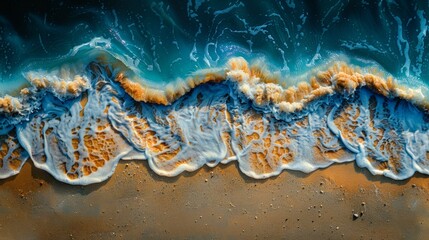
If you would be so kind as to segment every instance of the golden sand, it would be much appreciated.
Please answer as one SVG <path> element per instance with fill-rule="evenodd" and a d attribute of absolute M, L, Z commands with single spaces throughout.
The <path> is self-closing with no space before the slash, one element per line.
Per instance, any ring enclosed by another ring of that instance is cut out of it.
<path fill-rule="evenodd" d="M 140 238 L 231 238 L 252 239 L 257 238 L 320 239 L 424 239 L 429 233 L 429 183 L 426 176 L 418 175 L 406 181 L 394 181 L 378 176 L 372 176 L 366 171 L 358 168 L 353 163 L 337 165 L 309 174 L 289 171 L 276 177 L 265 180 L 255 180 L 240 174 L 235 163 L 210 169 L 206 167 L 196 172 L 186 173 L 174 178 L 161 177 L 153 173 L 145 162 L 120 163 L 116 173 L 108 181 L 88 186 L 71 186 L 57 181 L 45 172 L 26 163 L 20 174 L 10 179 L 0 180 L 1 211 L 0 227 L 2 238 L 75 239 L 89 238 L 93 239 Z M 354 220 L 353 214 L 357 214 L 358 218 Z"/>
<path fill-rule="evenodd" d="M 25 150 L 18 144 L 18 140 L 16 139 L 16 135 L 15 131 L 11 131 L 8 135 L 4 135 L 0 136 L 0 170 L 7 169 L 14 171 L 18 171 L 26 158 Z"/>

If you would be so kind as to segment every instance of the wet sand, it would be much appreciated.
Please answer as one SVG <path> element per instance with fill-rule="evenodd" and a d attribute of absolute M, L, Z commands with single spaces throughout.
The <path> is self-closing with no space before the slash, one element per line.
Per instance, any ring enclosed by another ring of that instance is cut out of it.
<path fill-rule="evenodd" d="M 174 178 L 161 177 L 152 172 L 145 161 L 121 161 L 111 179 L 105 182 L 86 186 L 70 186 L 57 181 L 47 173 L 34 167 L 29 161 L 25 164 L 20 174 L 14 177 L 0 181 L 0 239 L 126 239 L 130 238 L 195 239 L 223 239 L 227 238 L 254 239 L 276 238 L 291 239 L 423 239 L 429 234 L 429 177 L 419 174 L 405 181 L 395 181 L 379 176 L 374 176 L 350 163 L 333 166 L 307 174 L 287 170 L 277 177 L 264 180 L 254 180 L 240 173 L 234 163 L 213 168 L 206 167 L 191 173 L 186 173 Z M 353 214 L 358 216 L 355 220 Z"/>

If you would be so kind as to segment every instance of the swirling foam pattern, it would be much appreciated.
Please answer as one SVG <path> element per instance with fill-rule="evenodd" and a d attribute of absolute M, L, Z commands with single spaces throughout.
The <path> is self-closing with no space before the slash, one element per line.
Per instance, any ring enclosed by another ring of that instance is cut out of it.
<path fill-rule="evenodd" d="M 429 159 L 427 105 L 420 92 L 396 85 L 393 79 L 386 80 L 376 75 L 339 63 L 311 78 L 309 82 L 301 82 L 296 86 L 284 87 L 257 66 L 249 66 L 243 58 L 232 58 L 223 70 L 200 72 L 187 80 L 187 87 L 156 92 L 158 97 L 136 101 L 152 89 L 141 87 L 128 88 L 132 82 L 126 78 L 123 72 L 101 62 L 91 62 L 81 76 L 68 80 L 31 80 L 32 87 L 25 89 L 19 105 L 24 106 L 30 105 L 26 99 L 42 99 L 35 110 L 16 126 L 11 126 L 7 120 L 17 118 L 13 113 L 4 114 L 2 132 L 2 178 L 18 173 L 28 154 L 36 166 L 47 171 L 60 181 L 75 184 L 88 184 L 105 180 L 111 175 L 120 159 L 140 159 L 149 161 L 150 167 L 159 175 L 174 176 L 184 171 L 193 171 L 205 165 L 212 167 L 220 163 L 238 161 L 241 172 L 254 178 L 265 178 L 279 174 L 284 169 L 310 172 L 337 162 L 356 161 L 359 166 L 367 168 L 374 174 L 381 174 L 394 179 L 403 179 L 412 176 L 414 172 L 429 173 Z M 40 86 L 39 82 L 50 83 Z"/>
<path fill-rule="evenodd" d="M 62 182 L 85 185 L 102 181 L 112 175 L 119 160 L 147 160 L 152 171 L 165 176 L 175 176 L 184 171 L 194 171 L 205 165 L 212 167 L 237 160 L 240 171 L 253 178 L 266 178 L 280 174 L 285 169 L 309 172 L 337 163 L 353 161 L 360 167 L 368 169 L 371 173 L 399 180 L 409 178 L 416 172 L 429 174 L 429 128 L 427 87 L 429 60 L 427 50 L 427 14 L 429 6 L 423 2 L 381 1 L 377 3 L 364 1 L 325 1 L 321 2 L 269 1 L 252 2 L 238 1 L 190 1 L 181 5 L 174 2 L 130 1 L 128 5 L 76 6 L 71 2 L 66 14 L 63 7 L 55 5 L 42 19 L 33 14 L 23 20 L 28 29 L 21 29 L 0 15 L 0 48 L 5 52 L 0 78 L 0 178 L 16 175 L 27 159 Z"/>

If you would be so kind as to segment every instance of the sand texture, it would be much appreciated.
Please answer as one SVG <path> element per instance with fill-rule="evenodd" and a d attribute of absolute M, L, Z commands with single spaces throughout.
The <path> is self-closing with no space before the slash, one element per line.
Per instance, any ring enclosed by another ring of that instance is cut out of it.
<path fill-rule="evenodd" d="M 379 176 L 374 176 L 351 163 L 339 164 L 308 174 L 288 171 L 276 177 L 257 181 L 242 174 L 233 163 L 213 168 L 205 167 L 197 171 L 171 178 L 159 176 L 148 168 L 147 162 L 138 161 L 118 164 L 117 174 L 105 182 L 86 186 L 72 186 L 57 181 L 47 173 L 34 167 L 27 161 L 20 174 L 0 181 L 0 233 L 0 239 L 194 239 L 315 239 L 424 239 L 429 232 L 429 183 L 426 176 L 418 174 L 406 181 L 395 181 Z M 358 218 L 352 216 L 356 213 Z"/>

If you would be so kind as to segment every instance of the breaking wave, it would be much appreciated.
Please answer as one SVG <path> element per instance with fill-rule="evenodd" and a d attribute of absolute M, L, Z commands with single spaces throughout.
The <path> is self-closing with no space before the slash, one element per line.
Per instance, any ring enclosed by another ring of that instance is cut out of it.
<path fill-rule="evenodd" d="M 101 54 L 79 71 L 69 67 L 47 72 L 30 72 L 26 75 L 30 86 L 23 88 L 17 96 L 4 96 L 0 102 L 1 126 L 0 176 L 4 178 L 17 174 L 28 157 L 32 160 L 36 167 L 46 170 L 60 181 L 72 184 L 89 184 L 102 181 L 112 175 L 119 160 L 147 160 L 151 169 L 160 175 L 175 176 L 184 171 L 193 171 L 205 165 L 212 167 L 237 160 L 241 172 L 253 178 L 265 178 L 279 174 L 285 169 L 309 172 L 337 163 L 355 161 L 359 167 L 367 168 L 371 173 L 397 179 L 410 178 L 416 171 L 429 175 L 429 130 L 428 105 L 421 90 L 398 85 L 392 77 L 384 78 L 380 72 L 355 67 L 342 62 L 332 63 L 329 68 L 305 75 L 309 78 L 289 86 L 257 62 L 251 65 L 244 58 L 231 58 L 223 68 L 201 70 L 192 74 L 187 78 L 163 88 L 152 87 L 131 79 L 130 71 L 125 64 L 106 53 Z"/>

